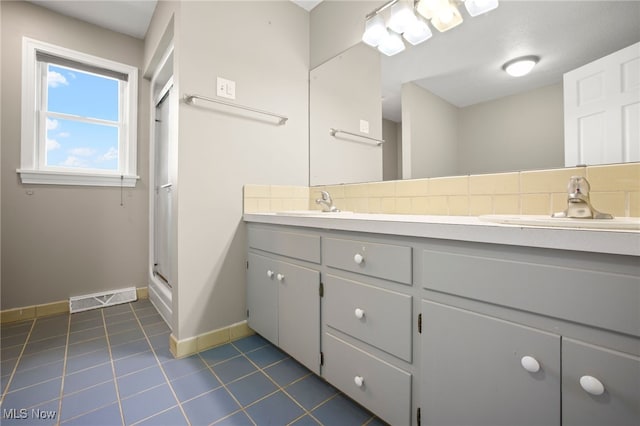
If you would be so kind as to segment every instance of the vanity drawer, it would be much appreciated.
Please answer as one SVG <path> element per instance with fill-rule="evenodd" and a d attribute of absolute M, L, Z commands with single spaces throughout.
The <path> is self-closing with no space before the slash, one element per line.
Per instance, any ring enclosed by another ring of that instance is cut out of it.
<path fill-rule="evenodd" d="M 324 280 L 323 316 L 327 325 L 391 354 L 408 362 L 412 361 L 412 347 L 411 343 L 412 331 L 412 297 L 407 295 L 336 277 L 332 275 L 327 275 Z"/>
<path fill-rule="evenodd" d="M 433 250 L 424 250 L 422 254 L 422 288 L 492 303 L 640 337 L 640 310 L 637 305 L 640 298 L 640 267 L 605 268 L 606 263 L 595 256 L 588 262 L 578 263 L 568 255 L 552 251 L 543 252 L 536 250 L 513 253 L 490 251 L 472 251 L 448 252 Z"/>
<path fill-rule="evenodd" d="M 408 285 L 412 285 L 412 248 L 403 246 L 333 238 L 325 238 L 323 244 L 324 248 L 323 255 L 327 265 L 335 268 L 394 281 Z"/>
<path fill-rule="evenodd" d="M 248 226 L 248 239 L 249 247 L 252 248 L 269 252 L 276 254 L 319 264 L 321 260 L 320 236 L 294 232 L 276 231 L 258 227 Z"/>
<path fill-rule="evenodd" d="M 393 425 L 411 425 L 411 374 L 371 355 L 328 333 L 325 333 L 323 343 L 324 362 L 323 373 L 325 379 L 356 401 L 369 409 L 385 421 Z M 358 379 L 362 379 L 362 383 L 355 383 Z"/>

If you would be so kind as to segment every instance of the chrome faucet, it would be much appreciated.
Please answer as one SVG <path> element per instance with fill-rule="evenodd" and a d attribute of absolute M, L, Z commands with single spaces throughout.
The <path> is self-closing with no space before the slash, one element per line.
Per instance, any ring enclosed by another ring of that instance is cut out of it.
<path fill-rule="evenodd" d="M 572 176 L 569 181 L 567 189 L 568 193 L 567 208 L 565 211 L 552 214 L 552 217 L 559 218 L 572 218 L 595 219 L 613 219 L 613 215 L 606 213 L 602 213 L 598 211 L 591 205 L 589 196 L 590 186 L 586 178 L 579 176 Z"/>
<path fill-rule="evenodd" d="M 327 191 L 321 191 L 321 198 L 315 200 L 316 204 L 321 205 L 322 205 L 322 211 L 325 212 L 337 212 L 341 211 L 333 204 L 333 201 L 330 195 Z"/>

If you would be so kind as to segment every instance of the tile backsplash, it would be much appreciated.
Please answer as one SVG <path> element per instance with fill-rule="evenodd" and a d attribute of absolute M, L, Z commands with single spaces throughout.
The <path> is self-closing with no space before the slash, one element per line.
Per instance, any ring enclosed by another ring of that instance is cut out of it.
<path fill-rule="evenodd" d="M 524 214 L 549 214 L 566 209 L 566 189 L 569 178 L 576 175 L 585 176 L 591 185 L 591 203 L 597 210 L 619 216 L 640 216 L 640 163 L 623 164 L 490 174 L 338 185 L 330 185 L 317 187 L 246 185 L 244 191 L 244 212 L 270 212 L 286 210 L 318 209 L 315 200 L 321 190 L 329 191 L 337 207 L 343 210 L 366 213 L 417 214 L 442 215 Z"/>

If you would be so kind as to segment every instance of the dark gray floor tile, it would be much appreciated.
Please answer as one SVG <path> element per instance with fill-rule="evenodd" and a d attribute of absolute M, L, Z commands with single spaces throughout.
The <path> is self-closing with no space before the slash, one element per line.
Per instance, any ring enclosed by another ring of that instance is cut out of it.
<path fill-rule="evenodd" d="M 120 304 L 105 308 L 103 311 L 103 314 L 105 318 L 109 316 L 120 315 L 118 314 L 128 313 L 132 311 L 131 305 L 128 303 L 124 303 L 126 304 Z"/>
<path fill-rule="evenodd" d="M 108 346 L 107 341 L 105 337 L 99 337 L 94 339 L 72 344 L 69 345 L 67 355 L 69 358 L 100 350 L 106 351 Z"/>
<path fill-rule="evenodd" d="M 174 380 L 180 377 L 194 373 L 207 367 L 206 365 L 196 354 L 187 358 L 170 360 L 162 364 L 162 366 L 169 380 Z"/>
<path fill-rule="evenodd" d="M 159 361 L 163 364 L 167 362 L 175 359 L 175 358 L 169 349 L 168 344 L 166 346 L 154 348 L 154 351 Z"/>
<path fill-rule="evenodd" d="M 310 371 L 296 361 L 291 358 L 288 358 L 283 361 L 269 367 L 264 370 L 276 383 L 283 387 L 311 373 Z"/>
<path fill-rule="evenodd" d="M 11 337 L 17 335 L 24 334 L 28 334 L 32 327 L 34 320 L 25 321 L 5 324 L 0 327 L 0 338 L 4 339 L 6 337 Z"/>
<path fill-rule="evenodd" d="M 30 408 L 34 406 L 39 405 L 44 402 L 59 398 L 60 393 L 62 378 L 58 378 L 47 382 L 12 392 L 6 394 L 2 407 L 3 409 L 16 408 Z"/>
<path fill-rule="evenodd" d="M 106 406 L 74 418 L 70 420 L 63 422 L 62 425 L 67 426 L 116 426 L 122 424 L 120 409 L 118 403 L 113 403 Z"/>
<path fill-rule="evenodd" d="M 373 416 L 370 413 L 343 395 L 341 393 L 324 404 L 312 411 L 311 414 L 323 424 L 328 425 L 340 425 L 344 424 L 355 425 L 361 425 Z"/>
<path fill-rule="evenodd" d="M 159 315 L 158 312 L 153 305 L 150 304 L 143 307 L 138 307 L 134 308 L 135 313 L 138 318 L 143 318 L 145 317 Z"/>
<path fill-rule="evenodd" d="M 245 410 L 257 425 L 286 425 L 305 413 L 297 404 L 281 391 L 280 391 L 268 397 L 245 409 Z"/>
<path fill-rule="evenodd" d="M 320 424 L 310 416 L 306 415 L 292 423 L 291 426 L 317 426 Z"/>
<path fill-rule="evenodd" d="M 108 328 L 113 325 L 120 323 L 125 322 L 136 324 L 137 323 L 136 318 L 133 311 L 129 310 L 129 311 L 113 315 L 105 316 L 105 322 Z"/>
<path fill-rule="evenodd" d="M 200 357 L 209 365 L 214 365 L 232 358 L 239 356 L 240 352 L 231 344 L 227 344 L 211 349 L 199 353 Z"/>
<path fill-rule="evenodd" d="M 171 385 L 180 401 L 183 402 L 210 391 L 216 389 L 222 385 L 213 374 L 208 369 L 204 369 L 195 373 L 181 377 L 172 381 L 171 380 Z"/>
<path fill-rule="evenodd" d="M 388 424 L 379 418 L 377 417 L 375 417 L 370 420 L 370 421 L 366 423 L 366 426 L 389 426 Z"/>
<path fill-rule="evenodd" d="M 10 391 L 16 390 L 44 382 L 62 376 L 64 363 L 61 361 L 55 363 L 47 364 L 27 370 L 17 371 L 14 376 L 10 386 Z"/>
<path fill-rule="evenodd" d="M 77 332 L 99 327 L 103 328 L 104 324 L 101 316 L 94 318 L 83 321 L 78 321 L 76 322 L 72 321 L 70 325 L 70 332 Z"/>
<path fill-rule="evenodd" d="M 124 332 L 132 330 L 139 330 L 140 327 L 135 320 L 131 320 L 127 321 L 111 324 L 107 324 L 107 330 L 109 335 L 113 335 Z"/>
<path fill-rule="evenodd" d="M 64 393 L 65 395 L 77 392 L 82 390 L 108 381 L 113 380 L 113 373 L 111 363 L 107 363 L 75 373 L 65 375 L 64 386 Z"/>
<path fill-rule="evenodd" d="M 1 344 L 4 347 L 14 346 L 18 345 L 22 345 L 26 342 L 28 335 L 28 333 L 22 333 L 24 334 L 20 334 L 12 336 L 2 337 Z"/>
<path fill-rule="evenodd" d="M 151 350 L 133 355 L 129 357 L 120 359 L 114 361 L 116 376 L 118 377 L 151 367 L 158 364 Z"/>
<path fill-rule="evenodd" d="M 138 328 L 130 330 L 115 334 L 109 334 L 109 341 L 112 346 L 116 346 L 118 345 L 127 343 L 144 338 L 145 337 L 141 329 L 138 326 Z"/>
<path fill-rule="evenodd" d="M 69 334 L 69 345 L 74 344 L 82 342 L 87 340 L 91 340 L 102 337 L 106 337 L 106 333 L 104 327 L 96 327 L 85 330 L 73 332 Z"/>
<path fill-rule="evenodd" d="M 240 356 L 215 365 L 212 368 L 216 374 L 224 383 L 228 383 L 241 377 L 256 371 L 255 366 L 248 360 L 244 357 Z"/>
<path fill-rule="evenodd" d="M 121 398 L 126 398 L 141 392 L 166 383 L 166 380 L 160 368 L 156 365 L 127 375 L 118 377 L 117 380 L 119 393 Z"/>
<path fill-rule="evenodd" d="M 207 425 L 225 417 L 239 409 L 240 407 L 227 391 L 223 388 L 219 388 L 182 404 L 184 410 L 192 425 Z"/>
<path fill-rule="evenodd" d="M 142 352 L 149 351 L 150 347 L 146 339 L 141 339 L 135 341 L 111 347 L 111 353 L 114 360 L 126 357 Z"/>
<path fill-rule="evenodd" d="M 5 391 L 9 381 L 10 377 L 11 377 L 10 374 L 8 374 L 6 375 L 0 376 L 0 394 L 3 394 Z"/>
<path fill-rule="evenodd" d="M 312 374 L 307 377 L 292 384 L 286 388 L 286 391 L 301 405 L 308 410 L 312 410 L 320 404 L 339 392 L 332 386 L 317 376 Z"/>
<path fill-rule="evenodd" d="M 5 346 L 0 347 L 0 359 L 4 361 L 5 360 L 13 359 L 18 357 L 21 353 L 24 347 L 23 345 L 16 345 L 18 346 L 4 347 Z"/>
<path fill-rule="evenodd" d="M 66 347 L 60 347 L 40 352 L 37 352 L 30 355 L 20 357 L 17 371 L 21 371 L 34 368 L 46 364 L 63 361 L 64 359 Z"/>
<path fill-rule="evenodd" d="M 248 353 L 246 355 L 248 358 L 261 368 L 263 368 L 282 360 L 288 358 L 288 355 L 283 352 L 272 345 L 268 345 Z"/>
<path fill-rule="evenodd" d="M 67 373 L 72 373 L 76 372 L 100 365 L 111 361 L 107 350 L 100 350 L 98 351 L 92 352 L 80 355 L 67 359 L 66 370 Z"/>
<path fill-rule="evenodd" d="M 269 344 L 269 342 L 260 336 L 256 334 L 250 336 L 231 342 L 236 348 L 243 352 L 247 352 Z"/>
<path fill-rule="evenodd" d="M 139 423 L 137 423 L 137 426 L 159 426 L 163 425 L 170 426 L 187 426 L 188 423 L 179 407 L 175 407 L 158 414 Z"/>
<path fill-rule="evenodd" d="M 14 368 L 17 364 L 18 360 L 18 358 L 11 358 L 13 359 L 4 360 L 0 362 L 0 376 L 4 376 L 8 375 L 12 373 Z"/>
<path fill-rule="evenodd" d="M 143 328 L 147 336 L 152 336 L 167 333 L 171 331 L 164 321 L 160 322 L 155 323 L 148 325 L 143 325 Z"/>
<path fill-rule="evenodd" d="M 234 414 L 220 420 L 213 424 L 216 426 L 248 426 L 253 425 L 252 421 L 249 418 L 243 411 L 239 411 Z"/>
<path fill-rule="evenodd" d="M 274 383 L 265 376 L 262 372 L 259 371 L 248 376 L 227 385 L 228 390 L 234 395 L 241 405 L 246 406 L 271 393 L 277 390 L 278 388 Z"/>
<path fill-rule="evenodd" d="M 145 315 L 147 316 L 138 317 L 140 323 L 144 326 L 148 326 L 153 324 L 162 323 L 166 324 L 163 319 L 161 315 L 156 312 L 157 313 Z"/>
<path fill-rule="evenodd" d="M 64 421 L 74 418 L 82 414 L 96 410 L 117 401 L 117 397 L 114 382 L 110 381 L 84 390 L 76 393 L 63 396 L 61 414 L 61 420 Z"/>
<path fill-rule="evenodd" d="M 66 345 L 67 343 L 67 335 L 61 335 L 53 337 L 32 342 L 28 341 L 25 347 L 24 355 L 30 355 L 34 353 L 39 351 L 43 351 Z"/>
<path fill-rule="evenodd" d="M 53 317 L 49 320 L 43 319 L 37 319 L 30 335 L 30 341 L 35 341 L 61 335 L 67 335 L 69 324 L 69 318 L 66 314 L 61 317 Z"/>
<path fill-rule="evenodd" d="M 170 332 L 165 333 L 152 336 L 149 336 L 149 340 L 151 344 L 151 345 L 155 350 L 155 348 L 168 347 L 169 346 Z"/>
<path fill-rule="evenodd" d="M 102 313 L 100 309 L 91 310 L 70 314 L 71 323 L 84 321 L 89 320 L 94 320 L 97 318 L 102 318 Z"/>
<path fill-rule="evenodd" d="M 123 399 L 121 402 L 125 423 L 130 424 L 134 423 L 159 413 L 178 404 L 168 385 L 165 384 L 135 395 L 129 398 Z"/>

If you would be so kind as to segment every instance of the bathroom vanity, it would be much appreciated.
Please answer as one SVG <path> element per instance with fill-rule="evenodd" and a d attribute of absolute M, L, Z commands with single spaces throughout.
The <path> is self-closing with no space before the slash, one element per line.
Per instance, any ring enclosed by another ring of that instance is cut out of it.
<path fill-rule="evenodd" d="M 506 225 L 485 222 L 473 217 L 354 214 L 245 214 L 248 225 L 248 326 L 392 425 L 633 425 L 640 419 L 640 231 L 607 231 Z"/>

